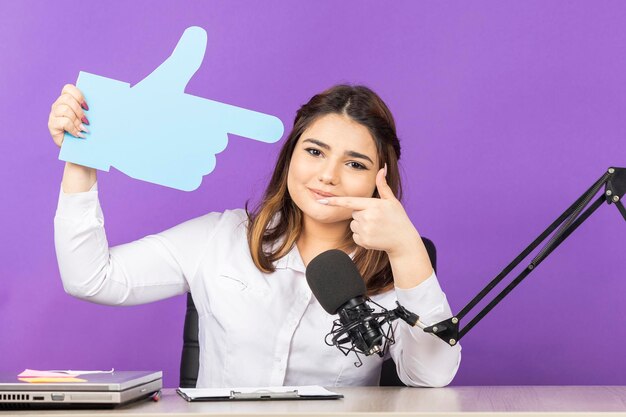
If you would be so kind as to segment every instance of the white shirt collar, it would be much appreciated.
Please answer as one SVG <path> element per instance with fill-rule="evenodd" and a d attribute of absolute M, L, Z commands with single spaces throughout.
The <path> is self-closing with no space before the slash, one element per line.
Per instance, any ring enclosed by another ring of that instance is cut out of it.
<path fill-rule="evenodd" d="M 294 244 L 291 250 L 283 257 L 274 262 L 274 266 L 278 269 L 284 269 L 289 268 L 295 271 L 304 273 L 306 269 L 302 258 L 296 244 Z M 353 259 L 356 253 L 356 250 L 349 254 L 350 258 Z"/>
<path fill-rule="evenodd" d="M 306 269 L 303 261 L 296 244 L 294 244 L 290 251 L 283 257 L 277 260 L 274 264 L 277 269 L 284 269 L 289 268 L 295 271 L 304 273 Z"/>

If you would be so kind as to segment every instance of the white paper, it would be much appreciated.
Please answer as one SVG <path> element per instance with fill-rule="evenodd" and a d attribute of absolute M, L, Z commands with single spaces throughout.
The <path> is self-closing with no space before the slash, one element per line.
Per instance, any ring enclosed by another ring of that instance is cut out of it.
<path fill-rule="evenodd" d="M 339 394 L 330 391 L 320 386 L 275 386 L 273 387 L 244 387 L 222 388 L 179 388 L 179 391 L 183 393 L 192 399 L 199 398 L 228 397 L 231 395 L 231 392 L 235 392 L 247 394 L 256 393 L 283 393 L 297 391 L 299 396 L 334 396 Z"/>

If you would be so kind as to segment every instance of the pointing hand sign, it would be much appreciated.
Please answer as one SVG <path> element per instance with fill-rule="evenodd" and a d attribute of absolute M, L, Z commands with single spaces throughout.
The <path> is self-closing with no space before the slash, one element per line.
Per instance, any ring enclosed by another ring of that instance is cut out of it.
<path fill-rule="evenodd" d="M 192 191 L 200 185 L 203 176 L 213 171 L 216 161 L 215 155 L 227 147 L 228 133 L 267 143 L 274 143 L 280 139 L 284 130 L 283 124 L 277 117 L 196 96 L 185 94 L 184 89 L 201 64 L 204 56 L 207 40 L 206 32 L 201 27 L 189 27 L 183 34 L 170 57 L 148 76 L 131 88 L 131 84 L 80 71 L 77 84 L 89 105 L 88 118 L 90 122 L 89 129 L 85 139 L 75 138 L 66 132 L 59 159 L 106 171 L 112 166 L 134 178 L 186 191 Z"/>

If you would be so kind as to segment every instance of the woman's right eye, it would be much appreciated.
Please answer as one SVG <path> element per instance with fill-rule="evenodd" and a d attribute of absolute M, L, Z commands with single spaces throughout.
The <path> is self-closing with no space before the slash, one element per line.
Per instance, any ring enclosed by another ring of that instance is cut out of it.
<path fill-rule="evenodd" d="M 321 155 L 321 153 L 318 149 L 312 148 L 308 148 L 304 150 L 313 156 L 317 156 Z"/>

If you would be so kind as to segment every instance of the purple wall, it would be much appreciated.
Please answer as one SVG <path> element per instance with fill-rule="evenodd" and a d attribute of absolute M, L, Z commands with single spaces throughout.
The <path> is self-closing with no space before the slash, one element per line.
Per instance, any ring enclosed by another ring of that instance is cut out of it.
<path fill-rule="evenodd" d="M 126 1 L 90 2 L 1 1 L 0 6 L 0 113 L 2 122 L 0 249 L 0 370 L 73 368 L 164 369 L 166 386 L 177 386 L 185 297 L 129 308 L 99 306 L 74 299 L 63 292 L 53 247 L 53 221 L 63 168 L 47 128 L 48 111 L 65 83 L 74 83 L 80 69 L 135 84 L 167 58 L 186 27 L 204 26 L 209 36 L 206 59 L 186 89 L 188 93 L 278 115 L 289 130 L 297 108 L 317 92 L 338 82 L 367 83 L 387 101 L 396 118 L 402 145 L 407 210 L 421 234 L 435 240 L 439 251 L 439 278 L 455 312 L 460 310 L 474 295 L 612 165 L 626 166 L 626 3 L 619 1 L 565 1 L 393 2 L 394 9 L 374 1 L 312 2 L 275 1 Z M 614 207 L 603 206 L 519 287 L 463 340 L 463 361 L 454 385 L 626 384 L 625 331 L 625 222 Z M 98 174 L 110 245 L 134 240 L 204 213 L 242 206 L 249 197 L 256 201 L 267 180 L 280 144 L 268 145 L 232 136 L 228 148 L 218 156 L 216 169 L 195 192 L 187 193 L 136 181 L 116 171 Z"/>

